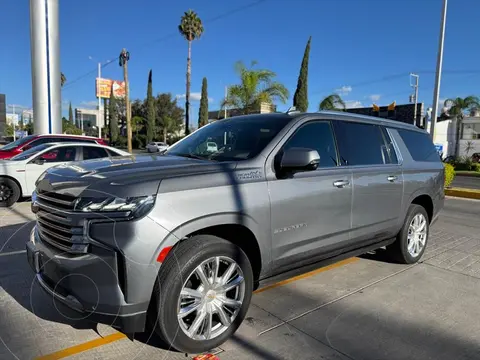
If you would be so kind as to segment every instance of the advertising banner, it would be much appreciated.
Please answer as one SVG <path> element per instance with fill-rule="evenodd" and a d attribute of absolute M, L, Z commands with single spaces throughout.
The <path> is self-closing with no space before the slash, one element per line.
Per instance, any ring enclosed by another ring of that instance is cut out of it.
<path fill-rule="evenodd" d="M 96 97 L 105 98 L 110 98 L 111 92 L 113 87 L 114 96 L 117 98 L 125 98 L 125 82 L 123 81 L 109 79 L 101 78 L 96 78 Z"/>

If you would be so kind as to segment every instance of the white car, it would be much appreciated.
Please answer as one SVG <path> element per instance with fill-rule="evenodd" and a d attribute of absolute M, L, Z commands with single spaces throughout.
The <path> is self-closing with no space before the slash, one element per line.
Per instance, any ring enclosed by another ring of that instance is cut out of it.
<path fill-rule="evenodd" d="M 35 188 L 35 182 L 46 169 L 71 162 L 93 159 L 108 158 L 115 156 L 132 156 L 127 152 L 103 145 L 86 143 L 45 143 L 29 149 L 15 156 L 8 160 L 0 160 L 0 207 L 8 207 L 12 205 L 22 197 L 30 197 Z"/>
<path fill-rule="evenodd" d="M 148 153 L 159 152 L 161 152 L 168 149 L 168 145 L 166 143 L 162 142 L 150 142 L 146 147 Z"/>

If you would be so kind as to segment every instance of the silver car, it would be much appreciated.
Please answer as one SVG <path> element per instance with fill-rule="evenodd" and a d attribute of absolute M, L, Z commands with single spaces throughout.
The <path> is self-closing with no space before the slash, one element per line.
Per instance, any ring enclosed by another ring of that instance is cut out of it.
<path fill-rule="evenodd" d="M 127 333 L 145 331 L 147 324 L 174 348 L 185 353 L 200 353 L 221 345 L 237 330 L 246 315 L 254 289 L 264 280 L 282 272 L 342 255 L 354 256 L 382 247 L 397 261 L 406 264 L 416 263 L 422 256 L 427 244 L 430 224 L 436 219 L 444 203 L 444 168 L 429 135 L 419 128 L 398 122 L 337 112 L 321 112 L 309 114 L 297 113 L 238 116 L 215 122 L 196 131 L 172 146 L 163 155 L 135 156 L 80 162 L 47 170 L 37 181 L 32 208 L 38 218 L 27 245 L 27 257 L 39 283 L 49 294 L 93 321 L 109 324 Z M 217 149 L 210 152 L 209 142 L 215 142 Z"/>
<path fill-rule="evenodd" d="M 161 152 L 167 149 L 168 147 L 168 145 L 166 143 L 162 142 L 149 142 L 151 143 L 147 144 L 146 149 L 148 153 L 152 153 Z"/>

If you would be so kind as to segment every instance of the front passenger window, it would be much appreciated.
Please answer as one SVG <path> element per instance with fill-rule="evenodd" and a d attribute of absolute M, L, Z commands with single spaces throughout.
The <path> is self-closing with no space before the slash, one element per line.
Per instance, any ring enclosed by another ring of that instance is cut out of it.
<path fill-rule="evenodd" d="M 332 128 L 330 122 L 326 121 L 316 121 L 314 122 L 307 123 L 300 127 L 286 143 L 283 148 L 284 151 L 290 148 L 297 147 L 307 148 L 316 150 L 320 156 L 320 161 L 319 168 L 337 167 L 337 153 Z"/>

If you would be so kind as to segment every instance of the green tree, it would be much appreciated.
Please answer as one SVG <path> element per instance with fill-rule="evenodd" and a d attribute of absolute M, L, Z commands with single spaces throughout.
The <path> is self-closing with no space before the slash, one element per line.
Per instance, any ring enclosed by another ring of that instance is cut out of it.
<path fill-rule="evenodd" d="M 445 107 L 449 108 L 447 112 L 448 116 L 456 120 L 456 132 L 455 151 L 455 155 L 458 156 L 459 154 L 459 150 L 461 131 L 463 120 L 466 112 L 470 110 L 480 108 L 480 98 L 471 95 L 464 98 L 457 97 L 445 100 L 444 105 Z"/>
<path fill-rule="evenodd" d="M 205 76 L 202 81 L 202 86 L 200 104 L 199 110 L 198 127 L 199 128 L 208 124 L 208 98 L 207 79 Z"/>
<path fill-rule="evenodd" d="M 66 134 L 79 135 L 83 134 L 82 133 L 82 130 L 79 128 L 75 126 L 75 124 L 69 121 L 64 117 L 62 117 L 62 132 Z"/>
<path fill-rule="evenodd" d="M 181 129 L 181 126 L 183 122 L 184 114 L 184 110 L 177 105 L 177 100 L 172 98 L 172 93 L 162 93 L 157 96 L 155 100 L 156 110 L 156 119 L 157 129 L 160 129 L 161 132 L 158 134 L 162 137 L 164 142 L 167 142 L 168 135 Z"/>
<path fill-rule="evenodd" d="M 148 79 L 147 96 L 146 103 L 147 101 L 147 121 L 146 125 L 147 133 L 147 143 L 149 143 L 153 140 L 154 136 L 155 128 L 155 100 L 153 96 L 152 72 L 152 70 L 150 70 Z"/>
<path fill-rule="evenodd" d="M 345 103 L 339 94 L 331 94 L 323 99 L 320 103 L 319 106 L 319 110 L 340 111 L 344 111 L 346 107 Z"/>
<path fill-rule="evenodd" d="M 33 124 L 31 121 L 26 124 L 25 125 L 25 132 L 26 130 L 29 135 L 32 135 L 34 131 Z"/>
<path fill-rule="evenodd" d="M 69 106 L 69 115 L 68 120 L 72 123 L 74 123 L 74 118 L 73 116 L 72 105 L 70 101 Z"/>
<path fill-rule="evenodd" d="M 277 74 L 267 69 L 253 69 L 257 62 L 253 61 L 250 68 L 246 67 L 242 61 L 236 62 L 236 71 L 240 78 L 240 84 L 231 86 L 228 89 L 227 97 L 222 103 L 222 109 L 228 106 L 238 109 L 241 114 L 249 114 L 258 111 L 261 103 L 266 103 L 271 104 L 276 100 L 280 100 L 283 104 L 288 100 L 289 92 L 286 87 L 282 84 L 273 80 Z"/>
<path fill-rule="evenodd" d="M 145 120 L 143 117 L 139 116 L 135 116 L 131 119 L 132 131 L 138 136 L 139 131 L 142 129 L 144 124 Z"/>
<path fill-rule="evenodd" d="M 186 77 L 186 89 L 185 112 L 186 113 L 185 120 L 186 125 L 185 129 L 187 135 L 189 132 L 190 95 L 191 79 L 191 49 L 192 41 L 196 39 L 200 38 L 204 31 L 203 25 L 201 20 L 193 10 L 189 10 L 182 16 L 180 25 L 178 27 L 180 34 L 187 40 L 188 44 L 187 70 Z"/>
<path fill-rule="evenodd" d="M 110 142 L 111 144 L 115 144 L 117 142 L 119 133 L 118 120 L 118 113 L 116 101 L 113 90 L 113 86 L 112 85 L 112 90 L 110 95 L 109 104 L 109 120 Z"/>
<path fill-rule="evenodd" d="M 12 124 L 7 124 L 4 129 L 5 136 L 10 137 L 12 137 L 14 133 L 14 128 Z"/>
<path fill-rule="evenodd" d="M 311 36 L 310 36 L 307 43 L 301 65 L 301 67 L 297 83 L 297 87 L 294 96 L 293 101 L 293 105 L 298 110 L 305 113 L 308 109 L 308 69 L 310 48 L 311 40 Z"/>

